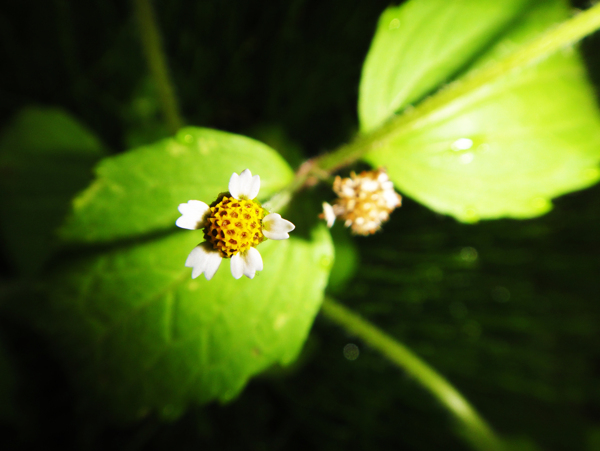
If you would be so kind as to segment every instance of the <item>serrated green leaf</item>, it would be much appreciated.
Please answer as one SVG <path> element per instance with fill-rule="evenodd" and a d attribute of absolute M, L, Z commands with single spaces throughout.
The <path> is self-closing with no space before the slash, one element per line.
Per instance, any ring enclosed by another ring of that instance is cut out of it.
<path fill-rule="evenodd" d="M 176 417 L 188 404 L 231 399 L 241 390 L 251 376 L 275 363 L 288 364 L 296 358 L 319 308 L 333 258 L 333 250 L 328 230 L 321 224 L 305 231 L 301 224 L 287 241 L 266 241 L 258 247 L 264 262 L 264 268 L 253 280 L 232 278 L 228 261 L 224 260 L 214 278 L 208 282 L 202 276 L 194 280 L 190 278 L 191 270 L 183 266 L 187 255 L 202 237 L 200 232 L 182 231 L 163 238 L 120 249 L 76 263 L 64 269 L 52 280 L 47 313 L 36 318 L 57 342 L 67 364 L 74 370 L 83 392 L 93 397 L 116 417 L 127 419 L 142 416 L 154 410 L 164 417 Z"/>
<path fill-rule="evenodd" d="M 484 49 L 521 13 L 531 0 L 480 1 L 476 0 L 413 0 L 396 7 L 390 7 L 380 17 L 375 36 L 365 62 L 360 85 L 359 112 L 361 131 L 366 132 L 376 128 L 389 119 L 393 114 L 419 99 L 450 78 Z"/>
<path fill-rule="evenodd" d="M 75 199 L 72 216 L 61 230 L 61 237 L 66 241 L 89 242 L 104 242 L 172 228 L 178 216 L 177 206 L 192 199 L 200 200 L 209 203 L 215 200 L 218 193 L 227 190 L 228 182 L 233 172 L 239 173 L 247 168 L 261 176 L 260 199 L 266 199 L 291 181 L 294 173 L 283 159 L 272 149 L 261 143 L 245 137 L 211 129 L 190 127 L 180 130 L 175 138 L 166 139 L 154 144 L 138 148 L 121 155 L 103 160 L 96 169 L 97 179 Z"/>
<path fill-rule="evenodd" d="M 92 177 L 92 167 L 104 154 L 101 145 L 93 135 L 69 115 L 60 109 L 31 107 L 21 110 L 4 130 L 0 139 L 0 207 L 3 211 L 1 224 L 7 247 L 12 254 L 17 268 L 23 273 L 29 274 L 38 271 L 55 247 L 55 229 L 63 222 L 73 196 L 87 185 Z"/>
<path fill-rule="evenodd" d="M 525 218 L 541 215 L 551 209 L 551 198 L 595 184 L 600 175 L 597 165 L 600 158 L 600 120 L 593 93 L 578 55 L 571 49 L 531 67 L 509 73 L 476 90 L 467 92 L 455 102 L 431 114 L 429 118 L 365 157 L 371 164 L 385 166 L 399 190 L 438 212 L 445 213 L 465 222 L 502 217 Z M 514 28 L 474 65 L 481 65 L 511 51 L 568 15 L 563 1 L 541 3 L 529 11 Z"/>

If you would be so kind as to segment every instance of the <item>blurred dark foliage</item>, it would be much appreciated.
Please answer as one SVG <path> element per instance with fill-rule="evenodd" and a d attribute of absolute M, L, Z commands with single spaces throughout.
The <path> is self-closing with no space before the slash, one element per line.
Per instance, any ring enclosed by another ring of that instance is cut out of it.
<path fill-rule="evenodd" d="M 466 395 L 498 431 L 524 449 L 575 450 L 600 450 L 600 306 L 598 298 L 600 191 L 598 187 L 558 199 L 552 213 L 530 221 L 496 221 L 467 226 L 435 214 L 407 199 L 381 234 L 356 240 L 362 262 L 358 273 L 337 298 L 407 344 L 453 382 Z M 175 423 L 164 423 L 152 418 L 126 426 L 110 425 L 77 402 L 64 374 L 42 339 L 14 318 L 0 318 L 0 335 L 5 349 L 0 352 L 0 384 L 14 385 L 13 409 L 0 409 L 0 449 L 56 447 L 91 450 L 237 449 L 260 450 L 319 449 L 368 449 L 445 450 L 464 449 L 446 413 L 420 387 L 373 351 L 319 317 L 299 362 L 289 369 L 275 370 L 251 382 L 240 398 L 226 406 L 195 407 Z M 349 139 L 356 129 L 356 102 L 361 66 L 379 15 L 389 1 L 356 2 L 300 0 L 268 2 L 181 1 L 155 2 L 175 85 L 187 122 L 268 139 L 264 131 L 272 129 L 312 157 Z M 2 58 L 0 119 L 3 123 L 22 106 L 33 104 L 61 106 L 91 128 L 114 153 L 125 150 L 131 142 L 154 139 L 159 118 L 128 1 L 51 1 L 7 2 L 0 13 L 0 35 Z M 600 35 L 585 39 L 582 49 L 596 87 L 600 85 Z M 0 300 L 14 290 L 10 262 L 4 258 Z M 358 344 L 362 353 L 356 361 L 345 360 L 341 349 L 350 342 Z"/>

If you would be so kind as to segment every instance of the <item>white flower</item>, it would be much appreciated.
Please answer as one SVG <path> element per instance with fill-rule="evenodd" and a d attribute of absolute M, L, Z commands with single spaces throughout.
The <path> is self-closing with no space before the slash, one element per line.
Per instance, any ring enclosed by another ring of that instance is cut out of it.
<path fill-rule="evenodd" d="M 291 222 L 284 219 L 277 213 L 269 213 L 254 199 L 260 190 L 260 179 L 258 175 L 253 176 L 247 168 L 240 175 L 233 173 L 229 182 L 229 193 L 222 195 L 210 206 L 194 199 L 179 205 L 178 209 L 182 215 L 176 222 L 176 226 L 187 229 L 204 229 L 204 242 L 194 248 L 185 262 L 185 266 L 192 268 L 192 279 L 203 273 L 208 281 L 214 276 L 223 258 L 231 258 L 231 274 L 238 280 L 243 274 L 252 280 L 257 272 L 263 269 L 262 257 L 255 247 L 266 239 L 281 240 L 289 238 L 289 234 L 295 227 Z"/>

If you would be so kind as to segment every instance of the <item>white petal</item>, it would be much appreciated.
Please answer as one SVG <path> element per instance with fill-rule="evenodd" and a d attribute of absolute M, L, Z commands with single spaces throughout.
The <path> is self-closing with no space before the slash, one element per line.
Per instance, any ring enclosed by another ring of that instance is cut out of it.
<path fill-rule="evenodd" d="M 386 172 L 380 171 L 377 177 L 377 180 L 381 183 L 387 182 L 389 179 L 388 175 Z"/>
<path fill-rule="evenodd" d="M 267 238 L 277 240 L 281 240 L 289 238 L 289 232 L 295 229 L 294 224 L 282 218 L 278 213 L 272 213 L 264 217 L 262 221 L 263 229 L 263 233 Z"/>
<path fill-rule="evenodd" d="M 322 207 L 323 205 L 323 214 L 328 226 L 330 228 L 332 227 L 335 221 L 336 217 L 333 207 L 328 203 L 327 202 L 323 202 Z"/>
<path fill-rule="evenodd" d="M 341 193 L 340 194 L 346 197 L 350 197 L 351 198 L 355 196 L 355 191 L 354 187 L 347 185 L 343 185 L 341 189 Z"/>
<path fill-rule="evenodd" d="M 181 228 L 192 230 L 198 229 L 203 227 L 204 217 L 209 208 L 209 206 L 203 202 L 195 200 L 191 200 L 186 203 L 179 204 L 178 210 L 183 215 L 176 220 L 176 225 Z"/>
<path fill-rule="evenodd" d="M 377 181 L 369 179 L 367 179 L 362 182 L 361 186 L 361 190 L 364 191 L 369 192 L 373 192 L 377 191 L 380 187 L 379 183 Z"/>
<path fill-rule="evenodd" d="M 239 185 L 240 187 L 239 178 L 240 177 L 237 173 L 233 173 L 230 179 L 228 188 L 230 193 L 234 198 L 239 199 Z"/>
<path fill-rule="evenodd" d="M 243 192 L 249 189 L 252 182 L 252 175 L 250 169 L 246 169 L 240 173 L 239 178 L 240 192 Z"/>
<path fill-rule="evenodd" d="M 244 273 L 248 278 L 253 278 L 256 271 L 263 271 L 263 261 L 260 252 L 256 248 L 252 247 L 245 252 L 245 257 L 246 265 Z M 251 271 L 251 275 L 246 271 Z"/>
<path fill-rule="evenodd" d="M 381 188 L 384 190 L 394 190 L 394 186 L 393 182 L 389 181 L 386 181 L 381 184 Z"/>
<path fill-rule="evenodd" d="M 222 258 L 218 252 L 211 252 L 207 261 L 205 267 L 204 273 L 206 280 L 210 280 L 214 276 L 220 265 L 222 261 Z"/>
<path fill-rule="evenodd" d="M 260 175 L 256 175 L 252 177 L 252 180 L 249 192 L 246 197 L 250 200 L 254 199 L 257 196 L 260 189 Z"/>
<path fill-rule="evenodd" d="M 394 191 L 385 191 L 384 194 L 384 199 L 386 203 L 388 208 L 393 209 L 398 206 L 401 205 L 401 197 Z"/>
<path fill-rule="evenodd" d="M 249 248 L 247 251 L 236 254 L 231 258 L 231 271 L 234 278 L 239 279 L 242 275 L 246 275 L 250 279 L 254 278 L 256 271 L 260 271 L 263 270 L 263 262 L 259 251 L 254 248 Z"/>
<path fill-rule="evenodd" d="M 192 268 L 192 278 L 196 278 L 204 272 L 207 280 L 210 280 L 214 275 L 220 265 L 222 258 L 218 252 L 208 248 L 204 245 L 200 244 L 193 249 L 188 256 L 185 263 L 186 267 Z"/>
<path fill-rule="evenodd" d="M 230 260 L 230 266 L 232 275 L 235 279 L 239 279 L 243 275 L 244 269 L 244 263 L 242 259 L 241 253 L 236 253 L 238 254 L 233 255 Z"/>
<path fill-rule="evenodd" d="M 246 199 L 253 199 L 257 195 L 260 188 L 260 178 L 258 175 L 253 177 L 249 169 L 245 169 L 237 178 L 233 188 L 234 188 L 235 194 L 231 189 L 231 182 L 234 178 L 233 174 L 230 182 L 230 194 L 237 199 L 245 198 Z"/>

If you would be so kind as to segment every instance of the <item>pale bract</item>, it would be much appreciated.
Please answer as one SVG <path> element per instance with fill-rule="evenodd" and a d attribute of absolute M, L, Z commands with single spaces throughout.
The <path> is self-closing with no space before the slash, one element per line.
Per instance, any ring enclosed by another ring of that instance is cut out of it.
<path fill-rule="evenodd" d="M 201 201 L 193 200 L 180 204 L 178 209 L 182 216 L 176 220 L 176 226 L 190 230 L 203 229 L 205 241 L 194 248 L 190 253 L 185 263 L 186 267 L 192 268 L 192 279 L 204 274 L 206 279 L 210 280 L 218 269 L 223 258 L 231 258 L 231 273 L 236 280 L 244 275 L 251 279 L 255 276 L 257 271 L 263 270 L 263 260 L 256 246 L 266 239 L 281 240 L 289 238 L 289 233 L 296 227 L 290 221 L 283 219 L 278 213 L 268 213 L 255 199 L 260 189 L 260 179 L 258 175 L 252 176 L 251 171 L 247 169 L 238 174 L 233 172 L 229 182 L 229 192 L 219 196 L 211 206 Z"/>

